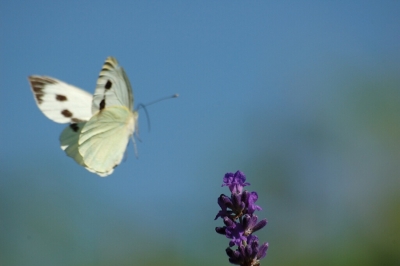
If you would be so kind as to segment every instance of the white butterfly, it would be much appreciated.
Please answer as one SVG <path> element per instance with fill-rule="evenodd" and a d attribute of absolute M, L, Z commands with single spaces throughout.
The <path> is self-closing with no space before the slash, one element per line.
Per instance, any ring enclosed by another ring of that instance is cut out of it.
<path fill-rule="evenodd" d="M 99 76 L 93 97 L 87 92 L 56 79 L 44 76 L 30 76 L 29 81 L 39 109 L 50 119 L 59 123 L 71 123 L 64 130 L 60 137 L 61 148 L 79 164 L 85 167 L 90 171 L 104 177 L 111 174 L 115 167 L 119 165 L 122 160 L 130 138 L 137 127 L 138 115 L 137 111 L 133 111 L 133 101 L 132 88 L 124 70 L 113 57 L 107 57 Z"/>

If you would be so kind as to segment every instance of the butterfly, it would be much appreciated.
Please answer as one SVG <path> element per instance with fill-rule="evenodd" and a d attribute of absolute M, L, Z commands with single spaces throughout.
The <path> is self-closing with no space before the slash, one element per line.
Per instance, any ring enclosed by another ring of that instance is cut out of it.
<path fill-rule="evenodd" d="M 133 135 L 138 126 L 138 113 L 133 108 L 133 95 L 130 83 L 124 70 L 113 57 L 108 57 L 105 62 L 99 74 L 95 91 L 93 96 L 85 91 L 56 79 L 46 76 L 28 76 L 29 82 L 37 105 L 46 117 L 58 123 L 71 123 L 63 131 L 60 136 L 61 147 L 66 154 L 88 170 L 103 177 L 110 175 L 121 162 L 130 139 Z"/>

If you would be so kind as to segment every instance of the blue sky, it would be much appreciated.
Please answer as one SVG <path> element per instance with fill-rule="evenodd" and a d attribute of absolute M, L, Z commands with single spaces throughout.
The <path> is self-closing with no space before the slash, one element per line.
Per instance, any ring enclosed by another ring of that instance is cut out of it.
<path fill-rule="evenodd" d="M 334 1 L 117 1 L 2 1 L 0 24 L 1 53 L 0 74 L 2 82 L 0 104 L 1 134 L 3 141 L 0 150 L 0 216 L 2 220 L 0 248 L 10 255 L 2 258 L 10 265 L 72 265 L 127 258 L 134 253 L 142 265 L 153 265 L 142 253 L 149 249 L 167 250 L 184 264 L 189 257 L 201 265 L 228 264 L 224 251 L 229 241 L 214 233 L 214 227 L 222 224 L 212 220 L 219 209 L 215 199 L 227 190 L 220 187 L 223 175 L 240 169 L 247 173 L 250 189 L 258 192 L 263 210 L 259 215 L 271 221 L 259 238 L 270 242 L 271 250 L 266 260 L 277 264 L 288 249 L 303 254 L 320 247 L 321 235 L 330 235 L 328 243 L 335 245 L 335 236 L 348 231 L 349 224 L 356 223 L 370 211 L 365 205 L 384 201 L 386 195 L 399 189 L 398 147 L 400 140 L 397 136 L 400 113 L 395 107 L 399 104 L 400 35 L 399 1 Z M 26 77 L 33 74 L 52 76 L 93 93 L 99 71 L 107 56 L 114 56 L 124 68 L 132 84 L 136 105 L 178 92 L 181 97 L 149 107 L 152 129 L 149 133 L 144 112 L 139 115 L 140 137 L 137 160 L 132 145 L 128 147 L 127 157 L 111 176 L 102 179 L 80 167 L 59 148 L 59 136 L 64 127 L 47 119 L 37 108 Z M 169 258 L 166 263 L 178 263 Z"/>

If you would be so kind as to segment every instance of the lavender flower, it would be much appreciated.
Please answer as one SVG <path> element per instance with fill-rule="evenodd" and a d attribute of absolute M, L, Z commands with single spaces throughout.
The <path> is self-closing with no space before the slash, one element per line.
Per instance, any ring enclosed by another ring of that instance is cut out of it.
<path fill-rule="evenodd" d="M 216 227 L 216 232 L 224 235 L 230 239 L 229 246 L 226 250 L 230 263 L 243 266 L 259 266 L 261 259 L 265 257 L 268 247 L 268 243 L 264 243 L 260 247 L 258 239 L 253 233 L 261 229 L 267 224 L 266 218 L 258 222 L 258 218 L 253 212 L 261 210 L 261 207 L 255 204 L 259 195 L 255 192 L 249 192 L 243 188 L 249 185 L 246 181 L 246 177 L 240 170 L 235 173 L 226 173 L 224 177 L 222 186 L 228 186 L 231 192 L 231 197 L 221 194 L 218 199 L 218 203 L 221 209 L 216 216 L 215 220 L 220 217 L 223 219 L 225 226 L 221 227 Z M 231 248 L 237 246 L 236 251 Z"/>

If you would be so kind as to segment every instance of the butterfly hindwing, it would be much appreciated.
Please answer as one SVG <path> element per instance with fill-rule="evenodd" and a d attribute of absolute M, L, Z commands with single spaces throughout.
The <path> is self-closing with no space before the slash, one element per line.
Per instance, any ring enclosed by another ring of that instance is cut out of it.
<path fill-rule="evenodd" d="M 121 162 L 130 137 L 133 133 L 135 129 L 135 121 L 137 118 L 137 114 L 128 109 L 124 106 L 114 106 L 112 107 L 108 107 L 94 115 L 84 126 L 80 135 L 79 142 L 79 152 L 83 159 L 84 163 L 87 167 L 100 175 L 106 175 L 112 172 L 115 167 Z"/>
<path fill-rule="evenodd" d="M 39 108 L 43 113 L 46 116 L 50 119 L 58 123 L 75 123 L 89 120 L 91 116 L 91 109 L 92 95 L 83 90 L 53 78 L 45 76 L 31 76 L 28 77 L 35 100 Z"/>
<path fill-rule="evenodd" d="M 79 143 L 79 139 L 82 129 L 86 123 L 87 122 L 79 122 L 81 123 L 77 123 L 71 124 L 65 128 L 61 134 L 59 140 L 60 138 L 61 149 L 63 149 L 69 157 L 73 158 L 77 163 L 85 167 L 86 167 L 83 160 L 82 156 L 80 155 L 78 147 Z"/>
<path fill-rule="evenodd" d="M 60 136 L 60 140 L 61 148 L 65 151 L 67 155 L 73 159 L 79 164 L 84 167 L 89 171 L 97 174 L 103 177 L 108 175 L 112 173 L 113 170 L 109 172 L 103 173 L 98 173 L 94 170 L 91 169 L 85 164 L 81 155 L 79 152 L 79 139 L 83 126 L 87 123 L 85 122 L 80 122 L 82 123 L 71 124 L 67 127 L 65 128 Z"/>

